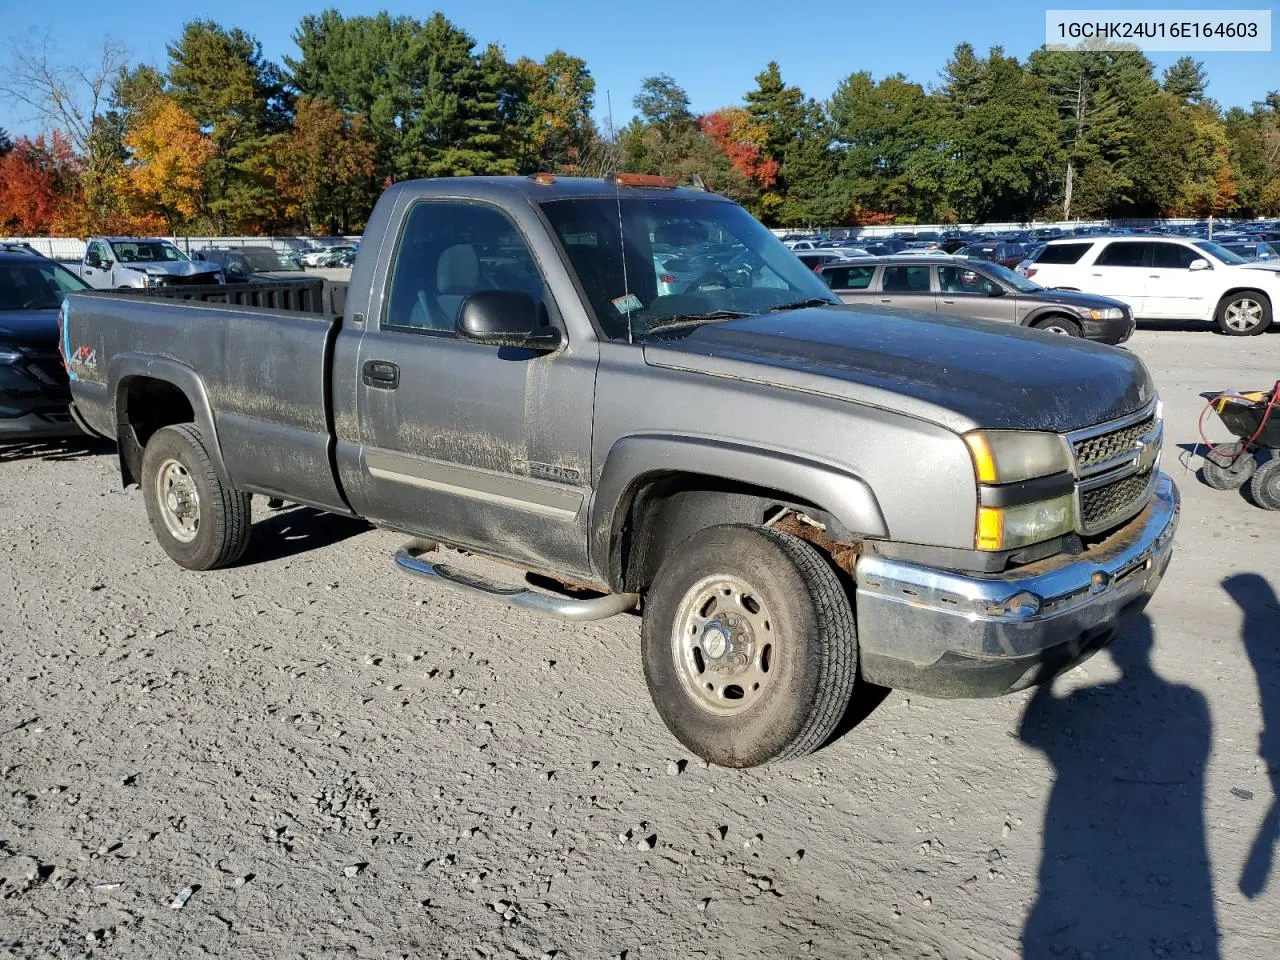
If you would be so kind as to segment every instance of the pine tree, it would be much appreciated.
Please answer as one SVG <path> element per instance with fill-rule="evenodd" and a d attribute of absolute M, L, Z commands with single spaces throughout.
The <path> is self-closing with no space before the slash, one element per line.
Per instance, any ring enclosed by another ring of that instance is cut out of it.
<path fill-rule="evenodd" d="M 1184 106 L 1201 104 L 1205 100 L 1208 81 L 1203 64 L 1189 56 L 1183 56 L 1163 72 L 1162 89 L 1177 98 Z"/>

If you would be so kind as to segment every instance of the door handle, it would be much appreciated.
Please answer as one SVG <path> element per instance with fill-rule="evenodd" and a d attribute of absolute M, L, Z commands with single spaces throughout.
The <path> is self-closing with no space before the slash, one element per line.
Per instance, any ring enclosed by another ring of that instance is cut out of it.
<path fill-rule="evenodd" d="M 892 302 L 892 298 L 879 298 L 879 302 L 884 303 L 890 303 Z"/>
<path fill-rule="evenodd" d="M 1100 277 L 1103 275 L 1100 273 L 1092 273 L 1091 276 L 1096 277 Z"/>
<path fill-rule="evenodd" d="M 941 302 L 948 304 L 954 304 L 955 302 L 954 298 L 943 298 Z"/>
<path fill-rule="evenodd" d="M 1151 279 L 1160 279 L 1162 275 L 1149 275 L 1150 280 Z"/>
<path fill-rule="evenodd" d="M 362 380 L 365 385 L 380 389 L 394 389 L 398 386 L 400 371 L 399 365 L 391 361 L 379 360 L 368 360 L 362 366 Z"/>

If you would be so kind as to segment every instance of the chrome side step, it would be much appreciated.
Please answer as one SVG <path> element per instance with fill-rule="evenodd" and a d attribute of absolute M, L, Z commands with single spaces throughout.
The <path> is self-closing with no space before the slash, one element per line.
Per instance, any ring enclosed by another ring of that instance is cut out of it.
<path fill-rule="evenodd" d="M 472 594 L 559 619 L 576 622 L 604 619 L 633 609 L 639 603 L 639 595 L 633 593 L 611 594 L 589 599 L 562 597 L 540 593 L 524 587 L 510 586 L 494 582 L 473 573 L 456 569 L 441 561 L 426 559 L 424 555 L 437 549 L 439 545 L 428 541 L 414 541 L 404 545 L 394 554 L 394 564 L 404 573 L 445 584 Z"/>

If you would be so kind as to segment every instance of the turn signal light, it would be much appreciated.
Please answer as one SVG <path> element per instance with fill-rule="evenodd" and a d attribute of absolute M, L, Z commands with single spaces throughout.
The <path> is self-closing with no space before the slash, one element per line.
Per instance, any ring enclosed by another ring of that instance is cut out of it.
<path fill-rule="evenodd" d="M 528 179 L 533 182 L 542 185 L 551 185 L 555 183 L 556 179 L 554 175 L 548 172 L 537 172 L 529 176 Z"/>

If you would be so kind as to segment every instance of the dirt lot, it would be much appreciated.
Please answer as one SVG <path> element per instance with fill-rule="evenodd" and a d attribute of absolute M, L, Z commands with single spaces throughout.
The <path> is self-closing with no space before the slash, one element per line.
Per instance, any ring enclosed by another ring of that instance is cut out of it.
<path fill-rule="evenodd" d="M 137 491 L 120 491 L 112 453 L 77 445 L 0 452 L 0 948 L 18 957 L 568 957 L 1087 958 L 1280 957 L 1280 865 L 1273 860 L 1280 744 L 1280 516 L 1204 486 L 1177 459 L 1194 438 L 1201 389 L 1263 386 L 1280 377 L 1280 334 L 1239 341 L 1198 330 L 1141 331 L 1133 344 L 1154 372 L 1168 406 L 1165 462 L 1185 494 L 1177 555 L 1149 614 L 1113 647 L 1039 693 L 973 703 L 863 694 L 869 716 L 829 748 L 802 762 L 745 772 L 710 769 L 684 754 L 655 718 L 642 683 L 634 618 L 578 626 L 544 621 L 414 583 L 390 568 L 399 537 L 299 508 L 257 513 L 256 545 L 242 567 L 205 575 L 178 570 L 151 540 Z"/>

